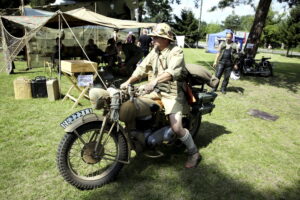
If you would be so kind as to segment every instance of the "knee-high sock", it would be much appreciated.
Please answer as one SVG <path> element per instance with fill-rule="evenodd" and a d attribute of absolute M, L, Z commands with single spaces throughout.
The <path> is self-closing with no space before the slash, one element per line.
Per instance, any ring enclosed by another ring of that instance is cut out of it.
<path fill-rule="evenodd" d="M 179 138 L 186 147 L 188 151 L 188 154 L 194 154 L 198 152 L 198 150 L 191 135 L 187 129 L 185 129 L 186 131 L 186 133 L 183 137 Z"/>

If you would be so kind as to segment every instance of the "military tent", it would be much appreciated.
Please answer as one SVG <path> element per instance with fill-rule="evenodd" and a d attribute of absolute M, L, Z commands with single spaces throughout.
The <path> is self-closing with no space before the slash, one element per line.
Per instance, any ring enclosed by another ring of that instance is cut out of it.
<path fill-rule="evenodd" d="M 226 35 L 227 33 L 231 33 L 233 32 L 229 29 L 226 29 L 218 33 L 209 34 L 207 40 L 207 52 L 212 53 L 217 53 L 217 48 L 219 45 L 221 40 L 225 40 Z M 239 48 L 242 49 L 242 45 L 244 40 L 244 38 L 234 35 L 233 41 L 239 44 Z"/>
<path fill-rule="evenodd" d="M 43 12 L 39 10 L 29 10 L 30 16 L 1 16 L 0 25 L 1 23 L 2 41 L 3 51 L 5 55 L 4 57 L 7 64 L 14 60 L 14 59 L 29 40 L 30 40 L 36 35 L 38 31 L 45 27 L 60 30 L 66 28 L 70 29 L 73 37 L 75 37 L 76 42 L 79 42 L 75 35 L 71 29 L 73 27 L 80 27 L 89 25 L 105 27 L 116 29 L 148 28 L 149 28 L 155 25 L 154 23 L 140 23 L 135 21 L 127 20 L 121 20 L 104 16 L 84 8 L 77 9 L 65 12 L 58 11 L 52 14 L 51 12 Z M 9 32 L 11 31 L 6 28 L 10 26 L 14 28 L 18 27 L 20 29 L 26 29 L 25 36 L 17 37 Z M 81 47 L 82 51 L 84 49 Z"/>

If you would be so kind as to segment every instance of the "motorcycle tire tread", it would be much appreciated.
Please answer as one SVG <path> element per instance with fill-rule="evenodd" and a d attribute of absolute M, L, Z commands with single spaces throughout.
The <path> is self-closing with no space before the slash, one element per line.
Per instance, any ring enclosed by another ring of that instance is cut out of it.
<path fill-rule="evenodd" d="M 68 166 L 67 162 L 67 154 L 73 143 L 78 137 L 74 134 L 70 133 L 66 133 L 60 143 L 58 147 L 57 158 L 57 165 L 60 173 L 66 181 L 75 187 L 81 190 L 91 190 L 102 186 L 114 180 L 122 168 L 124 164 L 119 162 L 115 164 L 114 168 L 112 169 L 110 173 L 100 179 L 89 181 L 81 179 L 78 177 L 74 176 Z M 128 148 L 125 137 L 121 134 L 112 133 L 118 143 L 119 153 L 118 160 L 126 160 L 128 157 Z M 77 129 L 78 134 L 81 135 L 85 132 L 83 131 L 92 129 L 99 128 L 99 122 L 95 123 L 91 122 L 82 126 Z"/>

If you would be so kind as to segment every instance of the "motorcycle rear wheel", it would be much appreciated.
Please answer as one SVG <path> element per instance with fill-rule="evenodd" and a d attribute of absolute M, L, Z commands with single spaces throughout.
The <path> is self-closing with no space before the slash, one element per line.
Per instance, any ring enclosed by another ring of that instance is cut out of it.
<path fill-rule="evenodd" d="M 198 112 L 194 114 L 192 113 L 190 113 L 189 120 L 189 127 L 187 127 L 189 131 L 193 138 L 195 138 L 197 134 L 199 131 L 202 119 L 202 116 L 200 112 Z"/>
<path fill-rule="evenodd" d="M 94 137 L 95 132 L 100 130 L 101 124 L 97 123 L 90 123 L 79 127 L 76 131 L 81 137 L 80 139 L 75 133 L 69 133 L 65 134 L 59 145 L 57 155 L 57 164 L 60 173 L 67 182 L 79 189 L 84 190 L 88 190 L 100 187 L 114 180 L 122 168 L 124 164 L 117 161 L 126 161 L 128 158 L 128 149 L 126 141 L 123 135 L 113 131 L 109 136 L 108 131 L 104 131 L 103 139 L 100 143 L 99 151 L 97 157 L 93 151 L 96 144 Z M 107 143 L 104 142 L 107 137 Z M 83 140 L 85 144 L 81 141 Z"/>
<path fill-rule="evenodd" d="M 266 75 L 263 75 L 267 77 L 272 77 L 273 75 L 273 68 L 271 63 L 269 62 L 267 62 L 265 68 L 266 72 L 267 71 Z"/>

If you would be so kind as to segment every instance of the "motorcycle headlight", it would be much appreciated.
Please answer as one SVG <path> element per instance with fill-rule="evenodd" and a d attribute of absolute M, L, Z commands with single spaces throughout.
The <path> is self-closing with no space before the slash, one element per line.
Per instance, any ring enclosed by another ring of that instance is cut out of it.
<path fill-rule="evenodd" d="M 108 92 L 104 89 L 100 88 L 91 88 L 89 92 L 89 96 L 91 104 L 94 109 L 99 109 L 103 108 L 107 105 L 108 105 L 110 100 L 110 96 Z"/>

